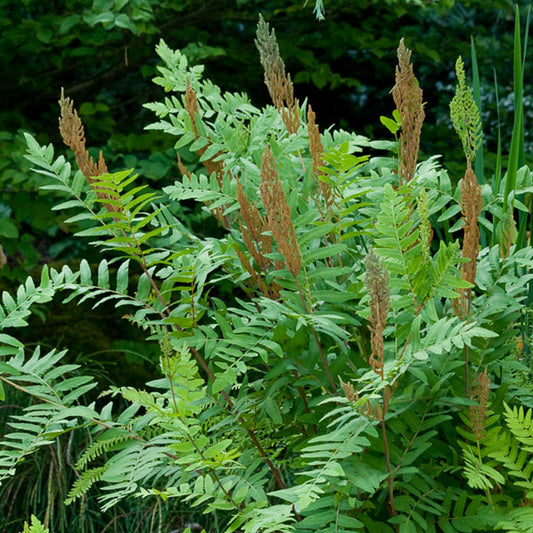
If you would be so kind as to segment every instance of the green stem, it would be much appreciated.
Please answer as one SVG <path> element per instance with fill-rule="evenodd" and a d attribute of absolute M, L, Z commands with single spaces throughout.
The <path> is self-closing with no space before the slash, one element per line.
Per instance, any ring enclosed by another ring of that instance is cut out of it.
<path fill-rule="evenodd" d="M 329 366 L 316 331 L 311 324 L 311 331 L 312 333 L 319 351 L 323 367 L 325 371 L 333 391 L 338 395 L 338 390 L 329 368 Z M 296 276 L 293 276 L 297 286 L 306 315 L 307 314 L 312 314 L 312 312 L 310 313 L 304 298 L 303 292 L 299 283 Z"/>

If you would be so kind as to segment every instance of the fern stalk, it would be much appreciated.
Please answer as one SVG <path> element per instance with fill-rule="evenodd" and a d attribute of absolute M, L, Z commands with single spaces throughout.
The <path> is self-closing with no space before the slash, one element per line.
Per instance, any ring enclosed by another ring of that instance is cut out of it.
<path fill-rule="evenodd" d="M 364 280 L 365 285 L 370 294 L 370 308 L 369 327 L 371 334 L 371 354 L 369 358 L 369 363 L 374 373 L 378 375 L 381 381 L 384 382 L 384 338 L 383 334 L 390 307 L 390 280 L 388 270 L 371 248 L 365 259 L 366 274 Z M 396 513 L 394 494 L 394 478 L 391 465 L 386 423 L 386 416 L 390 399 L 390 387 L 384 386 L 382 392 L 382 408 L 380 414 L 380 420 L 388 475 L 387 480 L 391 515 L 395 517 Z"/>
<path fill-rule="evenodd" d="M 388 474 L 387 479 L 389 498 L 390 513 L 394 517 L 397 513 L 395 505 L 394 486 L 394 475 L 392 470 L 386 425 L 386 421 L 385 419 L 387 410 L 385 406 L 389 404 L 386 401 L 386 390 L 384 389 L 382 393 L 383 395 L 383 407 L 380 421 L 382 433 L 387 470 Z"/>
<path fill-rule="evenodd" d="M 320 354 L 321 359 L 323 367 L 331 386 L 334 393 L 338 396 L 338 390 L 334 381 L 325 355 L 317 333 L 314 327 L 311 325 L 311 330 Z M 312 308 L 309 310 L 305 301 L 304 295 L 298 280 L 296 276 L 293 275 L 304 309 L 306 314 L 312 313 Z"/>

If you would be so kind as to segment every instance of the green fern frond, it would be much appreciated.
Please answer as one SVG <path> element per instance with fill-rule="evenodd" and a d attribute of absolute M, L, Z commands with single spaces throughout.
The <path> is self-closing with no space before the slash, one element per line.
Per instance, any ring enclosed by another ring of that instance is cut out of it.
<path fill-rule="evenodd" d="M 102 467 L 92 468 L 83 472 L 78 480 L 76 480 L 68 494 L 64 505 L 69 505 L 79 498 L 84 496 L 97 481 L 99 481 L 107 469 L 107 465 Z"/>
<path fill-rule="evenodd" d="M 532 445 L 533 439 L 531 417 L 531 409 L 526 410 L 521 406 L 511 408 L 505 403 L 505 417 L 508 429 L 502 431 L 486 445 L 488 455 L 502 464 L 511 476 L 518 479 L 514 484 L 526 490 L 529 498 L 533 496 L 533 462 L 531 456 L 533 449 Z"/>
<path fill-rule="evenodd" d="M 33 514 L 31 517 L 31 525 L 29 525 L 26 521 L 24 524 L 24 528 L 22 532 L 23 533 L 49 533 L 49 529 L 44 527 L 44 526 Z"/>
<path fill-rule="evenodd" d="M 40 401 L 26 408 L 21 414 L 12 415 L 9 425 L 13 431 L 3 434 L 3 446 L 0 452 L 0 481 L 15 474 L 17 465 L 27 456 L 39 448 L 53 443 L 56 437 L 71 430 L 79 424 L 79 420 L 94 420 L 98 415 L 91 406 L 75 406 L 81 396 L 96 386 L 91 376 L 68 376 L 72 371 L 77 369 L 79 365 L 61 365 L 60 362 L 66 352 L 51 351 L 43 355 L 38 346 L 30 358 L 26 359 L 22 351 L 0 367 L 0 379 L 5 386 L 15 387 Z"/>
<path fill-rule="evenodd" d="M 9 328 L 25 327 L 28 324 L 26 320 L 31 315 L 31 307 L 35 304 L 41 304 L 51 301 L 56 292 L 62 288 L 66 271 L 58 273 L 52 269 L 50 272 L 47 266 L 42 268 L 40 284 L 37 287 L 32 277 L 28 277 L 25 282 L 26 283 L 19 285 L 14 298 L 7 290 L 2 292 L 0 307 L 0 331 Z M 16 353 L 16 348 L 20 345 L 12 342 L 7 344 L 15 349 L 9 349 L 3 354 Z"/>
<path fill-rule="evenodd" d="M 509 533 L 533 533 L 533 509 L 529 506 L 525 506 L 514 509 L 506 514 L 504 519 L 498 522 L 495 526 L 499 529 L 503 529 Z"/>
<path fill-rule="evenodd" d="M 75 467 L 80 470 L 85 468 L 89 462 L 93 461 L 107 452 L 114 451 L 125 442 L 131 439 L 131 433 L 123 431 L 118 428 L 112 428 L 99 436 L 97 440 L 90 445 L 83 453 L 78 460 Z"/>
<path fill-rule="evenodd" d="M 445 317 L 432 324 L 428 325 L 425 336 L 421 340 L 421 347 L 412 354 L 415 359 L 424 360 L 429 358 L 430 354 L 441 355 L 445 353 L 449 353 L 457 348 L 462 349 L 466 346 L 473 346 L 473 339 L 478 338 L 493 338 L 499 336 L 495 332 L 478 326 L 474 323 L 470 323 L 466 324 L 456 318 L 449 318 Z"/>
<path fill-rule="evenodd" d="M 516 438 L 521 443 L 521 447 L 525 452 L 533 453 L 533 423 L 532 419 L 533 409 L 526 409 L 522 406 L 513 406 L 512 408 L 505 404 L 505 411 L 504 416 L 508 427 L 514 438 Z"/>
<path fill-rule="evenodd" d="M 419 229 L 415 226 L 415 222 L 409 202 L 410 194 L 395 191 L 390 184 L 386 184 L 383 189 L 383 199 L 379 206 L 379 210 L 375 226 L 378 234 L 375 239 L 375 250 L 377 254 L 384 258 L 390 274 L 391 289 L 395 289 L 419 298 L 424 296 L 416 282 L 417 276 L 423 268 L 423 260 L 422 247 L 419 235 Z"/>
<path fill-rule="evenodd" d="M 455 298 L 460 294 L 456 290 L 471 287 L 469 283 L 461 279 L 457 268 L 460 252 L 460 247 L 457 241 L 447 244 L 440 240 L 439 249 L 434 263 L 435 269 L 435 274 L 432 283 L 432 290 L 434 295 L 438 297 Z"/>
<path fill-rule="evenodd" d="M 210 202 L 209 207 L 211 210 L 222 206 L 228 206 L 227 212 L 231 212 L 238 209 L 236 183 L 226 175 L 223 179 L 221 187 L 214 175 L 209 176 L 193 174 L 189 176 L 183 176 L 181 180 L 163 189 L 165 193 L 169 195 L 170 199 L 174 201 L 183 201 L 191 199 L 201 202 Z"/>
<path fill-rule="evenodd" d="M 465 490 L 459 490 L 456 488 L 448 487 L 445 492 L 442 503 L 443 511 L 442 515 L 436 520 L 436 524 L 443 533 L 455 533 L 458 531 L 493 531 L 501 516 L 496 514 L 486 500 L 485 496 L 477 495 Z"/>
<path fill-rule="evenodd" d="M 93 211 L 96 199 L 96 194 L 90 187 L 85 177 L 80 170 L 75 172 L 73 177 L 70 163 L 66 161 L 64 157 L 60 155 L 54 162 L 54 150 L 52 145 L 42 147 L 31 134 L 24 133 L 28 149 L 28 153 L 24 156 L 38 168 L 31 169 L 37 173 L 53 179 L 54 184 L 43 185 L 39 188 L 46 190 L 51 190 L 69 198 L 69 199 L 55 206 L 54 210 L 81 208 L 84 212 L 78 215 L 76 220 L 88 220 L 96 213 Z"/>
<path fill-rule="evenodd" d="M 469 486 L 476 489 L 480 489 L 485 491 L 493 489 L 495 484 L 503 485 L 505 483 L 505 479 L 500 472 L 488 464 L 481 461 L 477 453 L 469 445 L 463 449 L 463 455 L 465 462 L 463 471 Z"/>
<path fill-rule="evenodd" d="M 450 110 L 452 122 L 457 133 L 462 143 L 465 155 L 470 162 L 475 161 L 476 153 L 482 141 L 482 126 L 479 110 L 473 96 L 472 90 L 466 84 L 466 78 L 463 60 L 459 57 L 456 63 L 456 70 L 457 80 L 456 93 L 450 104 Z"/>

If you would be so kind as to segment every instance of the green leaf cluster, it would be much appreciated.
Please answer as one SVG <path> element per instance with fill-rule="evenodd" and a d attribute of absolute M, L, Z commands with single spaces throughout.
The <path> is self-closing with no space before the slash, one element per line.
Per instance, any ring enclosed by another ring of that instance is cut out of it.
<path fill-rule="evenodd" d="M 527 532 L 531 515 L 521 504 L 524 495 L 530 499 L 532 434 L 529 373 L 528 287 L 533 260 L 532 248 L 511 246 L 505 255 L 491 242 L 480 251 L 475 285 L 462 280 L 460 242 L 453 233 L 460 228 L 458 194 L 434 157 L 418 166 L 417 179 L 399 186 L 394 156 L 370 157 L 372 149 L 394 148 L 342 130 L 329 130 L 319 137 L 325 152 L 319 169 L 311 147 L 304 104 L 297 109 L 301 127 L 290 135 L 276 107 L 255 107 L 245 94 L 225 92 L 203 76 L 203 69 L 161 41 L 157 48 L 162 64 L 154 81 L 167 93 L 163 101 L 146 104 L 158 120 L 148 128 L 172 135 L 175 149 L 196 153 L 199 164 L 156 193 L 147 189 L 132 170 L 112 172 L 88 181 L 65 160 L 27 134 L 28 159 L 37 172 L 52 180 L 60 198 L 58 208 L 74 210 L 69 222 L 84 224 L 80 232 L 104 256 L 92 265 L 85 258 L 76 267 L 44 268 L 38 286 L 31 277 L 13 293 L 3 292 L 0 310 L 0 380 L 5 400 L 16 391 L 31 399 L 27 408 L 13 412 L 0 441 L 0 482 L 15 480 L 23 460 L 81 430 L 91 436 L 71 464 L 78 476 L 65 501 L 81 508 L 93 497 L 104 512 L 133 499 L 199 514 L 219 532 L 420 532 L 486 531 L 498 527 Z M 96 380 L 68 362 L 64 350 L 27 347 L 16 336 L 36 307 L 60 296 L 70 302 L 113 303 L 157 345 L 159 371 L 142 386 L 111 386 L 96 399 L 90 396 Z M 275 206 L 293 228 L 302 268 L 296 273 L 286 265 L 286 242 L 276 241 L 266 222 L 269 197 L 258 194 L 267 175 L 261 158 L 268 144 L 282 191 Z M 175 205 L 196 202 L 217 230 L 217 237 L 189 230 Z M 487 185 L 481 224 L 490 224 L 502 211 L 502 195 Z M 472 290 L 467 314 L 457 313 L 454 304 L 463 290 Z M 382 276 L 373 276 L 368 255 L 379 257 Z M 191 90 L 198 103 L 191 113 Z M 262 225 L 254 231 L 252 217 Z"/>

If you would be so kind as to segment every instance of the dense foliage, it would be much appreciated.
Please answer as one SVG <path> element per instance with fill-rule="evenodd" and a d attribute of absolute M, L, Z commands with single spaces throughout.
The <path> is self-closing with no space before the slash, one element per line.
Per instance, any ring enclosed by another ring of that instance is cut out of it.
<path fill-rule="evenodd" d="M 182 531 L 304 532 L 531 531 L 533 490 L 533 447 L 530 320 L 533 255 L 529 230 L 533 177 L 525 162 L 524 105 L 516 106 L 505 174 L 500 156 L 491 172 L 478 165 L 482 152 L 482 117 L 461 58 L 456 63 L 457 86 L 449 108 L 465 175 L 457 184 L 434 156 L 419 162 L 422 123 L 426 113 L 421 83 L 415 78 L 410 49 L 400 40 L 394 90 L 395 114 L 381 119 L 398 140 L 378 141 L 334 127 L 321 132 L 313 108 L 297 98 L 272 30 L 261 16 L 255 41 L 272 105 L 257 107 L 245 93 L 224 91 L 204 75 L 204 68 L 160 39 L 158 73 L 153 81 L 166 95 L 144 107 L 157 117 L 147 130 L 171 138 L 180 177 L 158 189 L 141 181 L 134 169 L 110 171 L 115 159 L 89 154 L 84 126 L 67 92 L 60 99 L 60 135 L 72 154 L 67 158 L 26 132 L 27 159 L 43 190 L 55 193 L 55 209 L 96 252 L 76 264 L 44 267 L 13 291 L 3 291 L 0 309 L 0 396 L 12 410 L 0 444 L 3 529 L 26 531 Z M 110 304 L 145 335 L 159 366 L 142 384 L 100 384 L 91 370 L 72 361 L 65 350 L 24 344 L 20 338 L 31 317 L 55 300 L 89 302 L 97 309 Z M 523 59 L 519 13 L 517 9 L 514 59 L 516 102 L 522 102 Z"/>

